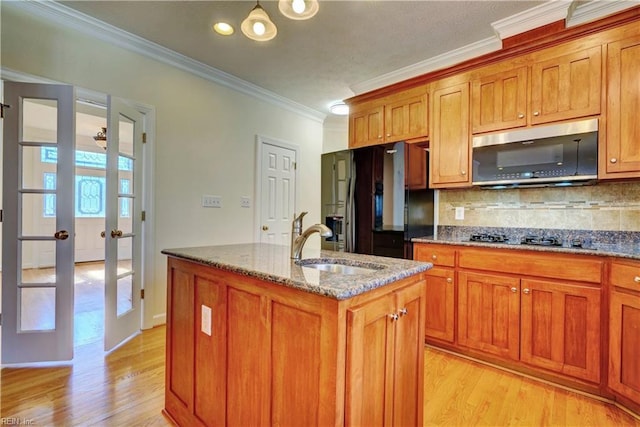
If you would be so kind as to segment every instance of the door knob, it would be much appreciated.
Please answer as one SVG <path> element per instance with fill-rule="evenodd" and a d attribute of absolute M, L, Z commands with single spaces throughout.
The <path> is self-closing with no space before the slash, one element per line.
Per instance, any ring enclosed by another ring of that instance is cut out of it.
<path fill-rule="evenodd" d="M 269 227 L 265 225 L 263 225 L 262 228 L 263 231 L 268 231 L 269 229 Z"/>
<path fill-rule="evenodd" d="M 59 230 L 61 231 L 57 231 L 54 235 L 54 238 L 58 240 L 64 240 L 68 239 L 69 235 L 68 231 L 64 230 Z"/>
<path fill-rule="evenodd" d="M 111 233 L 110 232 L 112 238 L 121 237 L 122 237 L 123 233 L 121 230 L 112 230 Z"/>
<path fill-rule="evenodd" d="M 101 231 L 100 236 L 102 237 L 100 238 L 104 238 L 106 237 L 106 233 L 105 231 Z"/>

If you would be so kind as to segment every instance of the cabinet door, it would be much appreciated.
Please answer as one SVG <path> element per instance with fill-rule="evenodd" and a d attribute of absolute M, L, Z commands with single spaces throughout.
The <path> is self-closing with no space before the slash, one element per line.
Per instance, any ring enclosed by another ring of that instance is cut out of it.
<path fill-rule="evenodd" d="M 435 267 L 427 272 L 426 287 L 426 291 L 425 336 L 453 343 L 454 339 L 454 317 L 455 305 L 454 301 L 455 295 L 454 269 Z"/>
<path fill-rule="evenodd" d="M 391 425 L 392 419 L 393 386 L 388 372 L 392 372 L 393 364 L 394 329 L 395 299 L 392 294 L 381 298 L 361 306 L 347 310 L 347 321 L 346 400 L 345 417 L 346 425 L 367 425 L 374 426 Z"/>
<path fill-rule="evenodd" d="M 350 135 L 349 148 L 357 148 L 372 145 L 380 144 L 384 142 L 383 138 L 384 122 L 383 112 L 384 110 L 383 105 L 366 110 L 350 114 Z"/>
<path fill-rule="evenodd" d="M 609 346 L 609 375 L 608 379 L 610 388 L 640 405 L 640 293 L 626 293 L 614 289 L 611 293 L 610 302 L 609 325 L 610 329 Z"/>
<path fill-rule="evenodd" d="M 405 144 L 405 185 L 409 190 L 423 189 L 427 189 L 427 154 L 423 148 L 414 144 Z"/>
<path fill-rule="evenodd" d="M 460 345 L 513 360 L 519 360 L 520 305 L 519 279 L 504 276 L 463 272 L 458 272 L 458 341 Z"/>
<path fill-rule="evenodd" d="M 597 46 L 586 50 L 571 53 L 551 59 L 535 63 L 531 70 L 531 93 L 530 124 L 537 124 L 563 120 L 599 114 L 602 88 L 601 83 L 602 68 L 601 47 Z"/>
<path fill-rule="evenodd" d="M 396 142 L 428 136 L 427 113 L 427 94 L 406 99 L 402 99 L 392 103 L 385 104 L 384 110 L 385 118 L 385 124 L 384 126 L 386 142 Z"/>
<path fill-rule="evenodd" d="M 405 426 L 421 426 L 423 422 L 423 393 L 422 380 L 424 373 L 424 323 L 425 299 L 424 282 L 419 282 L 399 290 L 395 294 L 399 317 L 395 324 L 394 370 L 392 374 L 394 395 L 393 396 L 393 425 L 398 427 Z"/>
<path fill-rule="evenodd" d="M 528 364 L 596 383 L 600 381 L 600 312 L 601 288 L 536 280 L 523 280 L 521 286 L 521 360 Z"/>
<path fill-rule="evenodd" d="M 605 166 L 600 168 L 600 178 L 635 177 L 640 176 L 640 151 L 638 147 L 640 139 L 640 82 L 638 78 L 640 71 L 640 36 L 638 36 L 609 44 L 607 50 L 607 74 L 608 78 L 606 134 L 606 152 L 602 157 Z"/>
<path fill-rule="evenodd" d="M 525 126 L 527 122 L 526 112 L 527 66 L 476 79 L 472 83 L 471 103 L 472 119 L 472 133 L 478 133 L 487 132 L 517 127 Z"/>
<path fill-rule="evenodd" d="M 470 150 L 469 117 L 469 83 L 465 83 L 435 90 L 433 94 L 433 114 L 430 156 L 430 183 L 433 188 L 457 187 L 470 185 Z"/>

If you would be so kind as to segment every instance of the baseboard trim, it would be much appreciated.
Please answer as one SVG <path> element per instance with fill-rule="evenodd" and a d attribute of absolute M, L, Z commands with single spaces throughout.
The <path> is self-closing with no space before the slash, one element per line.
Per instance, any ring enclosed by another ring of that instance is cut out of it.
<path fill-rule="evenodd" d="M 153 327 L 154 327 L 166 324 L 166 313 L 161 313 L 163 314 L 154 315 L 153 318 Z"/>

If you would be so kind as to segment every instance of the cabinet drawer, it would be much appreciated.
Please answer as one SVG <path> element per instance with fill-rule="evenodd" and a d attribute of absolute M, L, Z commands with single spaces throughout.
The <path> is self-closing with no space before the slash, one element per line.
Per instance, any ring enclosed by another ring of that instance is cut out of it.
<path fill-rule="evenodd" d="M 640 291 L 640 263 L 633 263 L 625 264 L 614 262 L 612 261 L 609 276 L 609 283 L 612 285 L 636 291 Z"/>
<path fill-rule="evenodd" d="M 455 264 L 455 248 L 444 245 L 418 244 L 414 244 L 414 255 L 413 253 L 414 260 L 430 262 L 438 266 L 446 266 L 453 267 Z"/>
<path fill-rule="evenodd" d="M 602 283 L 602 269 L 603 261 L 583 256 L 562 255 L 557 253 L 521 252 L 521 251 L 488 249 L 465 249 L 459 251 L 459 268 L 466 268 L 523 275 L 597 283 Z"/>

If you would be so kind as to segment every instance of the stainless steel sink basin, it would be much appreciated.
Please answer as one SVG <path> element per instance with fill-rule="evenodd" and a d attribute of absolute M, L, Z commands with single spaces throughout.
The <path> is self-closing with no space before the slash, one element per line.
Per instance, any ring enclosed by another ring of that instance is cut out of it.
<path fill-rule="evenodd" d="M 352 261 L 340 259 L 308 259 L 295 262 L 301 266 L 331 273 L 350 275 L 368 274 L 386 268 L 382 265 L 367 263 L 360 263 Z"/>

